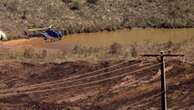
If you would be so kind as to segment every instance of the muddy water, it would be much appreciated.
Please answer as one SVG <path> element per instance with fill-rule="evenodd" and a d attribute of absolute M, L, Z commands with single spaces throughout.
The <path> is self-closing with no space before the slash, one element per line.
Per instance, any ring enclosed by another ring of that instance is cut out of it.
<path fill-rule="evenodd" d="M 43 40 L 38 38 L 30 39 L 32 40 L 27 40 L 21 39 L 23 40 L 18 40 L 6 42 L 3 44 L 8 45 L 10 45 L 15 46 L 15 45 L 19 46 L 28 45 L 35 47 L 57 48 L 71 48 L 76 45 L 91 46 L 99 47 L 102 46 L 108 46 L 115 42 L 122 44 L 122 45 L 134 43 L 134 42 L 141 43 L 145 41 L 162 42 L 170 41 L 177 42 L 181 42 L 181 41 L 189 39 L 194 38 L 194 28 L 186 29 L 152 29 L 148 28 L 146 29 L 134 28 L 136 29 L 127 30 L 129 29 L 120 30 L 113 32 L 104 32 L 90 33 L 86 33 L 70 35 L 64 37 L 63 40 L 51 43 L 46 42 Z"/>

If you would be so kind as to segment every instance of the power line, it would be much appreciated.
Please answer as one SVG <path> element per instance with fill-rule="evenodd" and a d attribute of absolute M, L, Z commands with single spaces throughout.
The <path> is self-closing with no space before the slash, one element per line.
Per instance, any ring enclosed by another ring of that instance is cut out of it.
<path fill-rule="evenodd" d="M 57 80 L 47 82 L 39 83 L 41 84 L 36 84 L 25 86 L 23 86 L 17 87 L 17 89 L 21 88 L 21 89 L 26 87 L 27 88 L 35 87 L 40 86 L 46 85 L 54 83 L 63 82 L 68 80 L 73 81 L 72 79 L 78 78 L 81 77 L 92 74 L 103 71 L 107 69 L 108 69 L 119 66 L 120 65 L 127 63 L 129 61 L 125 61 L 114 65 L 112 65 L 108 67 L 103 68 L 93 71 L 89 72 L 79 75 L 74 76 L 67 78 L 65 78 Z M 10 89 L 5 89 L 0 91 L 0 93 L 3 92 L 11 91 L 12 90 L 16 90 L 16 88 L 9 88 Z"/>
<path fill-rule="evenodd" d="M 8 92 L 12 90 L 16 90 L 19 89 L 19 90 L 24 88 L 27 87 L 26 89 L 29 90 L 27 89 L 39 88 L 37 87 L 42 87 L 42 86 L 46 87 L 52 85 L 56 85 L 61 84 L 56 82 L 59 81 L 58 82 L 60 81 L 61 83 L 62 85 L 64 83 L 65 79 L 59 79 L 61 80 L 50 81 L 51 82 L 45 82 L 48 84 L 49 83 L 51 85 L 44 85 L 46 86 L 43 85 L 46 83 L 35 84 L 33 85 L 24 86 L 16 88 L 4 89 L 6 90 L 0 91 L 0 93 Z M 103 73 L 104 75 L 110 73 L 114 72 L 118 70 L 123 70 L 121 69 L 128 68 L 133 66 L 140 65 L 138 64 L 139 63 L 135 64 L 119 69 L 116 69 L 112 71 Z M 83 78 L 76 80 L 67 80 L 65 83 L 73 82 L 85 79 L 87 79 L 87 77 L 83 77 Z M 97 70 L 95 71 L 89 72 L 78 76 L 83 76 L 87 74 L 88 75 L 93 74 L 91 73 L 96 73 L 96 72 L 100 70 Z M 96 74 L 98 75 L 90 76 L 89 77 L 101 76 L 100 75 L 102 74 Z M 109 67 L 105 67 L 108 68 L 112 67 L 116 66 L 116 65 L 113 65 Z M 123 64 L 125 63 L 123 62 L 118 64 L 117 65 L 118 65 Z M 50 83 L 53 82 L 54 84 Z M 57 84 L 54 83 L 55 81 Z M 103 70 L 104 69 L 105 69 L 104 67 Z M 101 70 L 102 70 L 101 68 L 100 71 Z"/>
<path fill-rule="evenodd" d="M 124 73 L 120 75 L 118 75 L 111 77 L 99 80 L 89 82 L 80 84 L 74 85 L 63 87 L 54 88 L 50 89 L 32 91 L 23 92 L 22 94 L 22 92 L 16 93 L 1 94 L 0 97 L 12 96 L 25 94 L 40 93 L 45 92 L 49 92 L 59 90 L 68 89 L 76 87 L 84 86 L 93 84 L 97 84 L 102 82 L 114 79 L 121 78 L 132 73 L 135 73 L 140 72 L 147 69 L 160 65 L 160 63 L 157 64 L 145 67 L 135 71 L 129 72 Z"/>
<path fill-rule="evenodd" d="M 81 78 L 76 80 L 69 80 L 64 82 L 54 83 L 49 85 L 34 87 L 33 88 L 19 89 L 15 88 L 14 91 L 18 91 L 21 90 L 25 91 L 33 89 L 40 88 L 40 87 L 43 88 L 55 86 L 58 86 L 62 84 L 70 83 L 79 81 L 84 80 L 86 80 L 90 78 L 97 77 L 109 74 L 115 72 L 122 70 L 131 68 L 131 67 L 139 65 L 139 63 L 138 63 L 136 64 L 135 64 L 128 66 L 122 68 L 116 69 L 112 71 L 102 73 L 93 75 L 86 77 Z M 5 91 L 8 92 L 12 92 L 10 91 Z M 0 93 L 2 93 L 1 90 Z"/>

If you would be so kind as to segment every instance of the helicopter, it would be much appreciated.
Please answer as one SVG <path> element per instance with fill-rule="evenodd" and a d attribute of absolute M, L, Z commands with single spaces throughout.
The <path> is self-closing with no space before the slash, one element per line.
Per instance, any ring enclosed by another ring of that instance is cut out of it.
<path fill-rule="evenodd" d="M 43 40 L 48 40 L 52 41 L 61 40 L 64 35 L 62 32 L 55 29 L 54 29 L 52 25 L 48 26 L 50 27 L 43 28 L 29 29 L 26 31 L 24 31 L 24 35 L 27 36 L 28 40 L 29 39 L 33 37 L 42 37 L 45 39 Z"/>

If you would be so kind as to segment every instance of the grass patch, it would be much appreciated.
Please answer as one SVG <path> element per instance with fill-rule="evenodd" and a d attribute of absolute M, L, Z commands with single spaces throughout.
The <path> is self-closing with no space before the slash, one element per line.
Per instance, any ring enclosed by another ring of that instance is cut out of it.
<path fill-rule="evenodd" d="M 76 45 L 72 48 L 73 49 L 68 51 L 66 50 L 53 49 L 37 48 L 13 48 L 0 48 L 0 60 L 28 60 L 40 62 L 59 62 L 68 61 L 83 60 L 96 61 L 100 60 L 117 59 L 129 59 L 139 57 L 139 54 L 148 53 L 158 53 L 162 50 L 165 50 L 166 52 L 177 53 L 184 53 L 186 56 L 186 60 L 190 62 L 194 62 L 194 51 L 193 53 L 194 46 L 193 44 L 194 40 L 192 39 L 188 39 L 190 40 L 186 40 L 177 43 L 170 41 L 159 43 L 158 42 L 146 41 L 145 42 L 140 44 L 136 43 L 125 45 L 120 44 L 118 43 L 114 43 L 112 44 L 108 47 L 88 47 L 80 45 Z"/>

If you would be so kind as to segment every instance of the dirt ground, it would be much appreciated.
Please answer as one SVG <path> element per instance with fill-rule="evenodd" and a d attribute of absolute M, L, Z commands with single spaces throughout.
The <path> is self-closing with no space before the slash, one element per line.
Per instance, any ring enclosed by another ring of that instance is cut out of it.
<path fill-rule="evenodd" d="M 0 110 L 160 110 L 160 70 L 159 72 L 160 64 L 155 60 L 132 60 L 130 61 L 101 61 L 94 63 L 82 61 L 59 63 L 45 63 L 45 64 L 25 62 L 18 62 L 14 61 L 0 62 Z M 172 110 L 192 110 L 194 105 L 194 66 L 190 64 L 184 63 L 177 60 L 166 61 L 167 89 L 168 107 Z"/>

